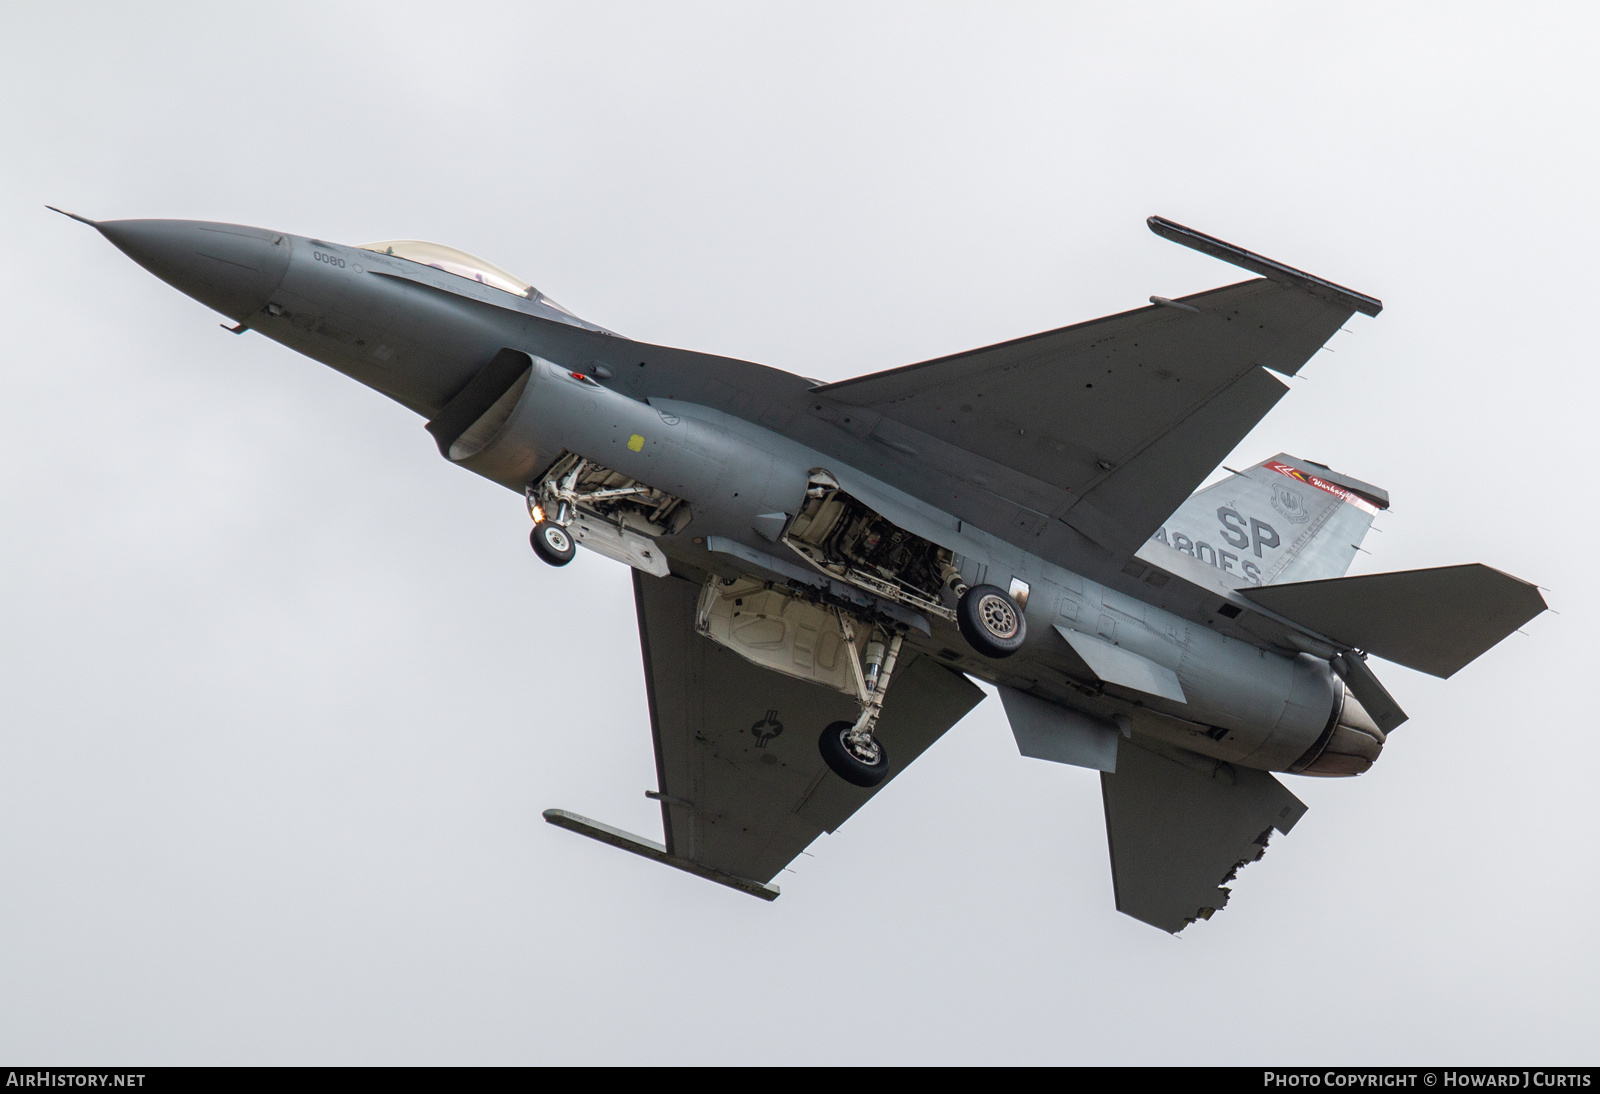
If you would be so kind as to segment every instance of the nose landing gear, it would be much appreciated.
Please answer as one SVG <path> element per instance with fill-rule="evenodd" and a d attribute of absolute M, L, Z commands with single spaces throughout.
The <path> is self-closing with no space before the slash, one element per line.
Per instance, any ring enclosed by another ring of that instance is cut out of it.
<path fill-rule="evenodd" d="M 530 534 L 530 542 L 533 549 L 540 559 L 553 566 L 563 566 L 572 561 L 576 552 L 576 545 L 567 530 L 550 520 L 544 520 L 535 524 Z"/>
<path fill-rule="evenodd" d="M 534 522 L 529 541 L 537 556 L 549 565 L 560 567 L 572 561 L 576 553 L 576 543 L 568 528 L 572 521 L 572 507 L 566 498 L 557 500 L 554 514 L 547 511 L 541 502 L 540 489 L 532 483 L 524 488 L 529 513 Z"/>
<path fill-rule="evenodd" d="M 679 532 L 692 517 L 683 500 L 567 451 L 539 478 L 524 485 L 525 502 L 535 527 L 530 538 L 534 551 L 547 563 L 560 567 L 570 562 L 579 543 L 600 554 L 656 576 L 664 576 L 671 570 L 654 538 Z"/>

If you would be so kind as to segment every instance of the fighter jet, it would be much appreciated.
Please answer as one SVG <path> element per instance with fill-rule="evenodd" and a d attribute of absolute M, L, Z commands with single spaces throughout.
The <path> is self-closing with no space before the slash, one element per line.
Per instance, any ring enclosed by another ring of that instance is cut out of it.
<path fill-rule="evenodd" d="M 1257 275 L 1246 281 L 950 356 L 828 384 L 750 362 L 636 341 L 581 318 L 506 270 L 449 246 L 407 239 L 354 246 L 235 224 L 174 220 L 92 221 L 84 221 L 145 269 L 227 318 L 232 333 L 254 332 L 322 362 L 418 413 L 445 460 L 512 490 L 530 515 L 532 551 L 555 568 L 584 548 L 631 567 L 658 782 L 663 838 L 657 842 L 557 808 L 543 814 L 550 823 L 768 901 L 780 894 L 770 881 L 821 834 L 836 831 L 985 697 L 975 679 L 997 690 L 1022 756 L 1100 771 L 1116 908 L 1172 933 L 1224 906 L 1234 875 L 1307 810 L 1276 775 L 1347 777 L 1367 772 L 1406 715 L 1374 674 L 1368 655 L 1448 678 L 1547 607 L 1536 586 L 1481 564 L 1345 576 L 1375 515 L 1390 505 L 1386 491 L 1308 459 L 1281 453 L 1198 490 L 1289 388 L 1284 384 L 1355 314 L 1377 317 L 1381 301 L 1155 216 L 1154 233 Z"/>

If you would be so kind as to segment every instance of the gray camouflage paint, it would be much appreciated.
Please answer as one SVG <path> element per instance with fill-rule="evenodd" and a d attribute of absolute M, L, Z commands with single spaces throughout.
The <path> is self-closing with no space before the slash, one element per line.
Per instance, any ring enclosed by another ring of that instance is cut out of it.
<path fill-rule="evenodd" d="M 1195 620 L 1048 561 L 778 430 L 692 401 L 634 398 L 599 380 L 591 360 L 559 359 L 547 322 L 610 333 L 543 304 L 406 260 L 309 238 L 240 226 L 179 221 L 118 221 L 96 225 L 111 241 L 160 278 L 245 325 L 431 418 L 501 348 L 521 349 L 535 359 L 535 371 L 506 423 L 489 443 L 456 463 L 518 492 L 566 448 L 686 500 L 695 515 L 686 529 L 658 541 L 678 572 L 736 576 L 773 548 L 755 519 L 763 514 L 795 511 L 812 468 L 829 469 L 844 488 L 902 527 L 956 553 L 971 580 L 1021 579 L 1030 585 L 1028 644 L 1004 663 L 973 655 L 952 625 L 932 619 L 927 636 L 913 630 L 908 643 L 976 677 L 1033 694 L 1105 719 L 1121 717 L 1133 732 L 1220 760 L 1265 770 L 1285 771 L 1329 729 L 1343 689 L 1325 662 L 1306 655 L 1284 656 L 1219 632 L 1215 620 Z M 1176 673 L 1188 702 L 1107 692 L 1051 625 L 1097 635 Z M 1240 551 L 1280 548 L 1284 536 L 1242 501 L 1219 508 L 1212 489 L 1195 496 L 1174 518 L 1173 528 L 1199 528 L 1190 505 L 1208 506 L 1219 537 Z M 743 545 L 742 559 L 707 548 L 712 538 Z M 1201 532 L 1172 532 L 1196 544 Z"/>

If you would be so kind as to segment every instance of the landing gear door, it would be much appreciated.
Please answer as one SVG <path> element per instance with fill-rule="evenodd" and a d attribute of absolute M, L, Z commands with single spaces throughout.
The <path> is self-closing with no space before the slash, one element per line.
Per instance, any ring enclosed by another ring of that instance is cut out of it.
<path fill-rule="evenodd" d="M 858 694 L 858 686 L 837 611 L 799 598 L 782 588 L 752 577 L 725 583 L 714 575 L 703 588 L 696 614 L 696 631 L 760 667 L 853 696 Z M 852 635 L 859 656 L 862 637 Z"/>

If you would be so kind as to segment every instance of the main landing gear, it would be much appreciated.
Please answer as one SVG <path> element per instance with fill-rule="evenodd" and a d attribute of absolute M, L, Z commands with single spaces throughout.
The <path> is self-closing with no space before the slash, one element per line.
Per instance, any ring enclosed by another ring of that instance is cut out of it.
<path fill-rule="evenodd" d="M 864 736 L 856 735 L 854 723 L 843 720 L 830 724 L 823 732 L 819 741 L 819 748 L 824 759 L 833 771 L 848 782 L 866 788 L 876 786 L 886 777 L 888 768 L 887 753 L 881 742 L 869 732 Z"/>
<path fill-rule="evenodd" d="M 819 738 L 819 749 L 829 768 L 846 781 L 864 788 L 876 787 L 889 775 L 888 751 L 874 732 L 904 639 L 899 634 L 887 639 L 876 628 L 866 643 L 864 655 L 858 655 L 850 616 L 839 612 L 840 627 L 855 679 L 861 710 L 855 722 L 840 721 L 830 724 Z M 1021 607 L 1013 597 L 993 584 L 961 588 L 953 571 L 949 576 L 952 591 L 957 593 L 956 620 L 963 636 L 977 652 L 995 659 L 1010 656 L 1022 647 L 1026 638 L 1026 621 Z"/>
<path fill-rule="evenodd" d="M 1008 657 L 1018 651 L 1026 641 L 1026 622 L 1021 604 L 1011 595 L 994 585 L 984 584 L 969 587 L 954 566 L 948 560 L 941 568 L 941 580 L 946 594 L 956 599 L 954 619 L 963 637 L 974 650 L 987 657 L 997 659 Z"/>
<path fill-rule="evenodd" d="M 997 659 L 1010 656 L 1021 648 L 1026 638 L 1026 624 L 1022 609 L 1014 598 L 995 585 L 976 585 L 962 592 L 956 606 L 956 622 L 964 638 L 980 654 Z"/>
<path fill-rule="evenodd" d="M 997 585 L 975 585 L 968 587 L 954 568 L 946 567 L 946 586 L 955 596 L 955 622 L 967 644 L 986 657 L 1011 657 L 1027 640 L 1027 619 L 1022 618 L 1022 605 Z"/>
<path fill-rule="evenodd" d="M 895 635 L 885 643 L 881 634 L 875 632 L 867 642 L 864 657 L 857 654 L 853 629 L 848 617 L 841 611 L 839 618 L 862 709 L 855 722 L 839 721 L 829 725 L 819 738 L 819 750 L 829 768 L 846 781 L 864 788 L 875 787 L 887 777 L 889 770 L 888 751 L 874 733 L 903 642 L 903 636 Z"/>

